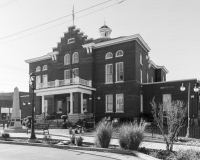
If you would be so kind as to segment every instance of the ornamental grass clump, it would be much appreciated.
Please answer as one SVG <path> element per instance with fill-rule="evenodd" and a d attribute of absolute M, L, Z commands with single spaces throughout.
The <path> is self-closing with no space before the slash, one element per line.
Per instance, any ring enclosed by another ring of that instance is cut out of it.
<path fill-rule="evenodd" d="M 10 138 L 10 134 L 5 132 L 4 131 L 1 135 L 2 137 L 5 141 L 9 138 Z"/>
<path fill-rule="evenodd" d="M 137 150 L 139 147 L 141 143 L 144 138 L 144 134 L 146 125 L 145 122 L 140 122 L 139 124 L 137 123 L 132 123 L 122 124 L 122 125 L 119 129 L 119 144 L 121 148 L 126 149 L 133 150 Z"/>
<path fill-rule="evenodd" d="M 104 121 L 100 121 L 96 128 L 94 135 L 95 139 L 95 144 L 99 147 L 104 148 L 108 148 L 109 144 L 110 144 L 113 132 L 113 128 L 111 123 L 107 123 L 103 120 Z"/>

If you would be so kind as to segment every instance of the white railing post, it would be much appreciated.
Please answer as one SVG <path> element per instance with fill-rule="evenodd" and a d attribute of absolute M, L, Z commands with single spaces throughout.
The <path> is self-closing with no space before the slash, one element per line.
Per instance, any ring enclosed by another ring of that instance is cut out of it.
<path fill-rule="evenodd" d="M 59 86 L 59 80 L 55 80 L 55 87 Z"/>

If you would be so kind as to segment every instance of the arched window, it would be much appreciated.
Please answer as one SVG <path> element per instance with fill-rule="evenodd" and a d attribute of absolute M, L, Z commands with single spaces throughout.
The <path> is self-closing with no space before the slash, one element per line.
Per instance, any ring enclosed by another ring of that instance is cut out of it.
<path fill-rule="evenodd" d="M 116 52 L 116 57 L 119 57 L 123 56 L 123 52 L 124 51 L 120 50 Z"/>
<path fill-rule="evenodd" d="M 113 54 L 110 52 L 108 52 L 105 57 L 105 59 L 109 59 L 113 58 Z"/>
<path fill-rule="evenodd" d="M 48 69 L 47 65 L 44 65 L 43 67 L 43 71 Z"/>
<path fill-rule="evenodd" d="M 79 56 L 78 52 L 74 52 L 76 53 L 73 53 L 72 59 L 72 63 L 78 63 L 79 61 Z"/>
<path fill-rule="evenodd" d="M 140 52 L 140 64 L 143 65 L 142 60 L 142 54 Z"/>
<path fill-rule="evenodd" d="M 67 53 L 64 57 L 64 65 L 69 65 L 70 63 L 70 55 L 68 54 Z"/>
<path fill-rule="evenodd" d="M 41 67 L 39 65 L 36 69 L 36 72 L 40 72 L 41 71 Z"/>

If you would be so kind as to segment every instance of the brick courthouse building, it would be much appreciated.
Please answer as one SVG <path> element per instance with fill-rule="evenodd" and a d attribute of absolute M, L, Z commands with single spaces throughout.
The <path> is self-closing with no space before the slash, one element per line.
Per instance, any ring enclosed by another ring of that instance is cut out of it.
<path fill-rule="evenodd" d="M 150 102 L 154 96 L 160 101 L 182 99 L 187 103 L 188 97 L 188 85 L 190 82 L 190 94 L 192 98 L 190 106 L 193 111 L 190 116 L 198 117 L 198 93 L 194 93 L 193 88 L 197 82 L 197 79 L 173 81 L 167 82 L 166 77 L 168 70 L 163 66 L 156 65 L 150 58 L 149 54 L 150 48 L 139 34 L 115 38 L 110 38 L 111 30 L 108 26 L 104 25 L 99 30 L 101 38 L 95 39 L 88 39 L 79 29 L 74 26 L 68 27 L 68 32 L 64 33 L 64 36 L 52 52 L 42 56 L 26 60 L 24 61 L 29 64 L 29 73 L 33 72 L 37 75 L 36 80 L 36 114 L 40 114 L 44 112 L 49 115 L 52 114 L 68 114 L 69 118 L 75 120 L 87 117 L 103 117 L 110 116 L 115 118 L 130 117 L 135 118 L 145 114 L 151 114 L 151 109 Z M 186 91 L 181 91 L 180 88 L 182 85 L 186 87 Z"/>

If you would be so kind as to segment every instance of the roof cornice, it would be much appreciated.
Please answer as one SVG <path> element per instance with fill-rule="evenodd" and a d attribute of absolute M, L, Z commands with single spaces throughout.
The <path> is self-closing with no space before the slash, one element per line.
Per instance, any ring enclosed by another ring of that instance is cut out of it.
<path fill-rule="evenodd" d="M 165 66 L 159 66 L 155 64 L 152 60 L 149 60 L 150 65 L 151 64 L 154 69 L 162 69 L 167 75 L 169 72 Z"/>
<path fill-rule="evenodd" d="M 40 61 L 45 60 L 53 58 L 51 57 L 56 55 L 60 52 L 55 51 L 55 52 L 46 53 L 48 54 L 40 57 L 38 57 L 34 58 L 25 60 L 26 63 L 31 63 Z"/>
<path fill-rule="evenodd" d="M 107 41 L 95 44 L 94 42 L 92 43 L 82 45 L 83 48 L 92 47 L 93 49 L 100 48 L 108 46 L 117 44 L 126 42 L 135 40 L 142 46 L 145 51 L 149 52 L 150 50 L 150 48 L 140 35 L 141 34 L 135 34 L 135 35 L 124 37 L 122 37 L 120 38 Z"/>

